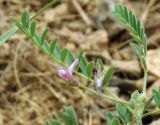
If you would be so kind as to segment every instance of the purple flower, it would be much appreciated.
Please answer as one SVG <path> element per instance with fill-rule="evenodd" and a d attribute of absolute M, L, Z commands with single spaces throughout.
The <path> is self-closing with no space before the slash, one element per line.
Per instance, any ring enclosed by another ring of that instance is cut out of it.
<path fill-rule="evenodd" d="M 74 68 L 78 65 L 79 61 L 79 59 L 76 59 L 68 68 L 66 71 L 64 68 L 60 67 L 58 69 L 58 75 L 62 78 L 68 81 L 73 79 L 73 72 Z"/>

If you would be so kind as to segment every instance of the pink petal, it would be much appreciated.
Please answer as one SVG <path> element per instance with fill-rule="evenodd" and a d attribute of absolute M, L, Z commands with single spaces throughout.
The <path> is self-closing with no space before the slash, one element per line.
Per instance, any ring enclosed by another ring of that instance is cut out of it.
<path fill-rule="evenodd" d="M 64 70 L 58 70 L 58 75 L 63 78 L 63 76 L 64 78 L 67 72 Z"/>
<path fill-rule="evenodd" d="M 59 67 L 58 70 L 58 75 L 62 78 L 66 80 L 67 80 L 67 81 L 72 79 L 72 76 L 69 75 L 68 72 L 61 67 Z"/>
<path fill-rule="evenodd" d="M 76 59 L 69 67 L 67 70 L 67 71 L 70 77 L 71 76 L 72 78 L 74 68 L 78 65 L 79 61 L 79 59 Z"/>

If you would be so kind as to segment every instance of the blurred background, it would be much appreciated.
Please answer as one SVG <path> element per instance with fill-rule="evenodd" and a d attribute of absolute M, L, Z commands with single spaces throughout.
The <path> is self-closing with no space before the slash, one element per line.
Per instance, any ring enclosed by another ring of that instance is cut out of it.
<path fill-rule="evenodd" d="M 47 10 L 35 19 L 37 23 L 37 31 L 40 35 L 46 27 L 49 27 L 49 32 L 47 36 L 48 43 L 49 42 L 59 36 L 59 44 L 63 47 L 68 48 L 76 54 L 82 49 L 85 53 L 87 60 L 96 60 L 97 58 L 101 58 L 105 64 L 105 70 L 112 64 L 116 67 L 116 71 L 110 83 L 110 89 L 116 93 L 120 97 L 124 99 L 128 99 L 131 92 L 137 89 L 140 91 L 142 90 L 143 76 L 143 70 L 136 55 L 134 50 L 128 44 L 134 41 L 124 27 L 116 20 L 112 14 L 112 12 L 115 3 L 121 3 L 131 9 L 141 20 L 145 26 L 148 39 L 148 54 L 147 62 L 149 71 L 147 95 L 150 96 L 153 88 L 158 88 L 160 84 L 160 51 L 159 47 L 160 41 L 160 0 L 63 0 L 61 3 Z M 104 113 L 108 111 L 114 111 L 115 104 L 111 102 L 76 88 L 64 86 L 64 81 L 57 76 L 57 64 L 44 53 L 29 40 L 25 36 L 22 32 L 17 32 L 8 42 L 0 47 L 0 125 L 43 125 L 45 120 L 51 117 L 53 112 L 61 113 L 64 106 L 71 105 L 75 108 L 79 121 L 80 125 L 107 125 L 105 118 Z M 0 0 L 0 35 L 12 27 L 13 27 L 13 23 L 9 20 L 13 16 L 19 19 L 25 8 L 29 9 L 31 15 L 48 3 L 50 0 Z M 155 116 L 144 119 L 144 124 L 159 125 L 160 121 L 158 116 Z M 86 84 L 86 80 L 82 80 L 82 83 Z"/>

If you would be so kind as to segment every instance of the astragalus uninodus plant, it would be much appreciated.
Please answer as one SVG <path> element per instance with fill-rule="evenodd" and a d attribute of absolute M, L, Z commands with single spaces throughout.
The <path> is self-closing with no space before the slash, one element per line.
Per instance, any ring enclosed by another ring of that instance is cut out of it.
<path fill-rule="evenodd" d="M 15 25 L 15 27 L 11 29 L 0 37 L 0 45 L 6 42 L 8 38 L 15 34 L 18 30 L 22 31 L 26 36 L 28 38 L 36 45 L 40 48 L 47 54 L 56 62 L 60 65 L 58 68 L 57 72 L 60 78 L 64 79 L 68 85 L 76 87 L 88 91 L 101 97 L 104 99 L 113 101 L 116 105 L 116 110 L 119 116 L 115 116 L 110 112 L 106 113 L 106 118 L 109 125 L 119 125 L 122 123 L 127 125 L 131 125 L 136 123 L 138 125 L 142 125 L 142 118 L 153 114 L 159 112 L 160 104 L 160 90 L 153 90 L 152 96 L 148 98 L 146 97 L 147 75 L 147 71 L 148 71 L 146 62 L 147 54 L 147 41 L 144 27 L 138 18 L 126 7 L 122 5 L 118 4 L 115 5 L 115 9 L 113 13 L 118 20 L 128 29 L 135 42 L 130 44 L 135 50 L 139 59 L 144 70 L 144 78 L 143 89 L 142 93 L 137 90 L 132 93 L 130 100 L 126 101 L 120 98 L 110 91 L 109 87 L 109 82 L 115 70 L 114 66 L 112 66 L 106 71 L 104 71 L 102 59 L 97 59 L 97 61 L 90 61 L 89 63 L 83 55 L 83 51 L 80 51 L 78 55 L 73 55 L 71 51 L 66 48 L 61 48 L 58 43 L 58 39 L 57 38 L 52 41 L 48 44 L 45 39 L 48 31 L 48 29 L 45 29 L 41 36 L 36 31 L 36 23 L 32 21 L 35 17 L 45 11 L 46 9 L 59 2 L 59 0 L 52 0 L 51 2 L 41 9 L 34 15 L 30 17 L 29 13 L 26 9 L 21 17 L 21 20 L 18 20 L 12 16 L 12 20 Z M 51 122 L 47 121 L 45 125 L 62 125 L 62 121 L 66 125 L 78 125 L 78 121 L 76 117 L 75 113 L 72 107 L 66 107 L 62 115 L 62 119 L 59 119 L 57 115 L 54 114 Z M 95 88 L 90 88 L 79 82 L 78 78 L 74 76 L 83 78 L 89 81 L 90 83 L 95 84 Z M 147 112 L 147 108 L 153 100 L 157 105 L 159 107 L 151 112 Z M 97 70 L 97 74 L 93 77 L 93 70 L 95 67 Z M 109 93 L 107 95 L 103 93 L 105 91 Z M 69 83 L 72 82 L 72 84 Z"/>

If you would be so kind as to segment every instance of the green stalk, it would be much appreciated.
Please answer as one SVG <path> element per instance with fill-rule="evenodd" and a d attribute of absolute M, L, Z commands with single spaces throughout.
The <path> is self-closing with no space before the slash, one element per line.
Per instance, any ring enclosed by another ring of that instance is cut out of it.
<path fill-rule="evenodd" d="M 144 95 L 146 96 L 146 92 L 147 84 L 147 76 L 148 72 L 147 69 L 144 69 L 144 77 L 143 90 Z"/>
<path fill-rule="evenodd" d="M 52 1 L 42 8 L 36 13 L 32 16 L 31 15 L 31 20 L 32 20 L 37 16 L 41 14 L 47 9 L 54 5 L 55 5 L 61 1 L 62 0 L 52 0 Z"/>
<path fill-rule="evenodd" d="M 143 115 L 143 117 L 150 116 L 151 115 L 152 116 L 153 115 L 160 114 L 160 109 L 158 107 L 157 109 L 153 110 L 155 111 L 149 112 Z"/>
<path fill-rule="evenodd" d="M 123 105 L 128 105 L 128 102 L 125 101 L 121 99 L 118 99 L 114 97 L 108 96 L 100 92 L 98 92 L 83 85 L 84 84 L 79 84 L 78 87 L 82 89 L 86 90 L 92 93 L 104 98 L 104 99 L 111 100 L 114 102 L 119 103 Z"/>

